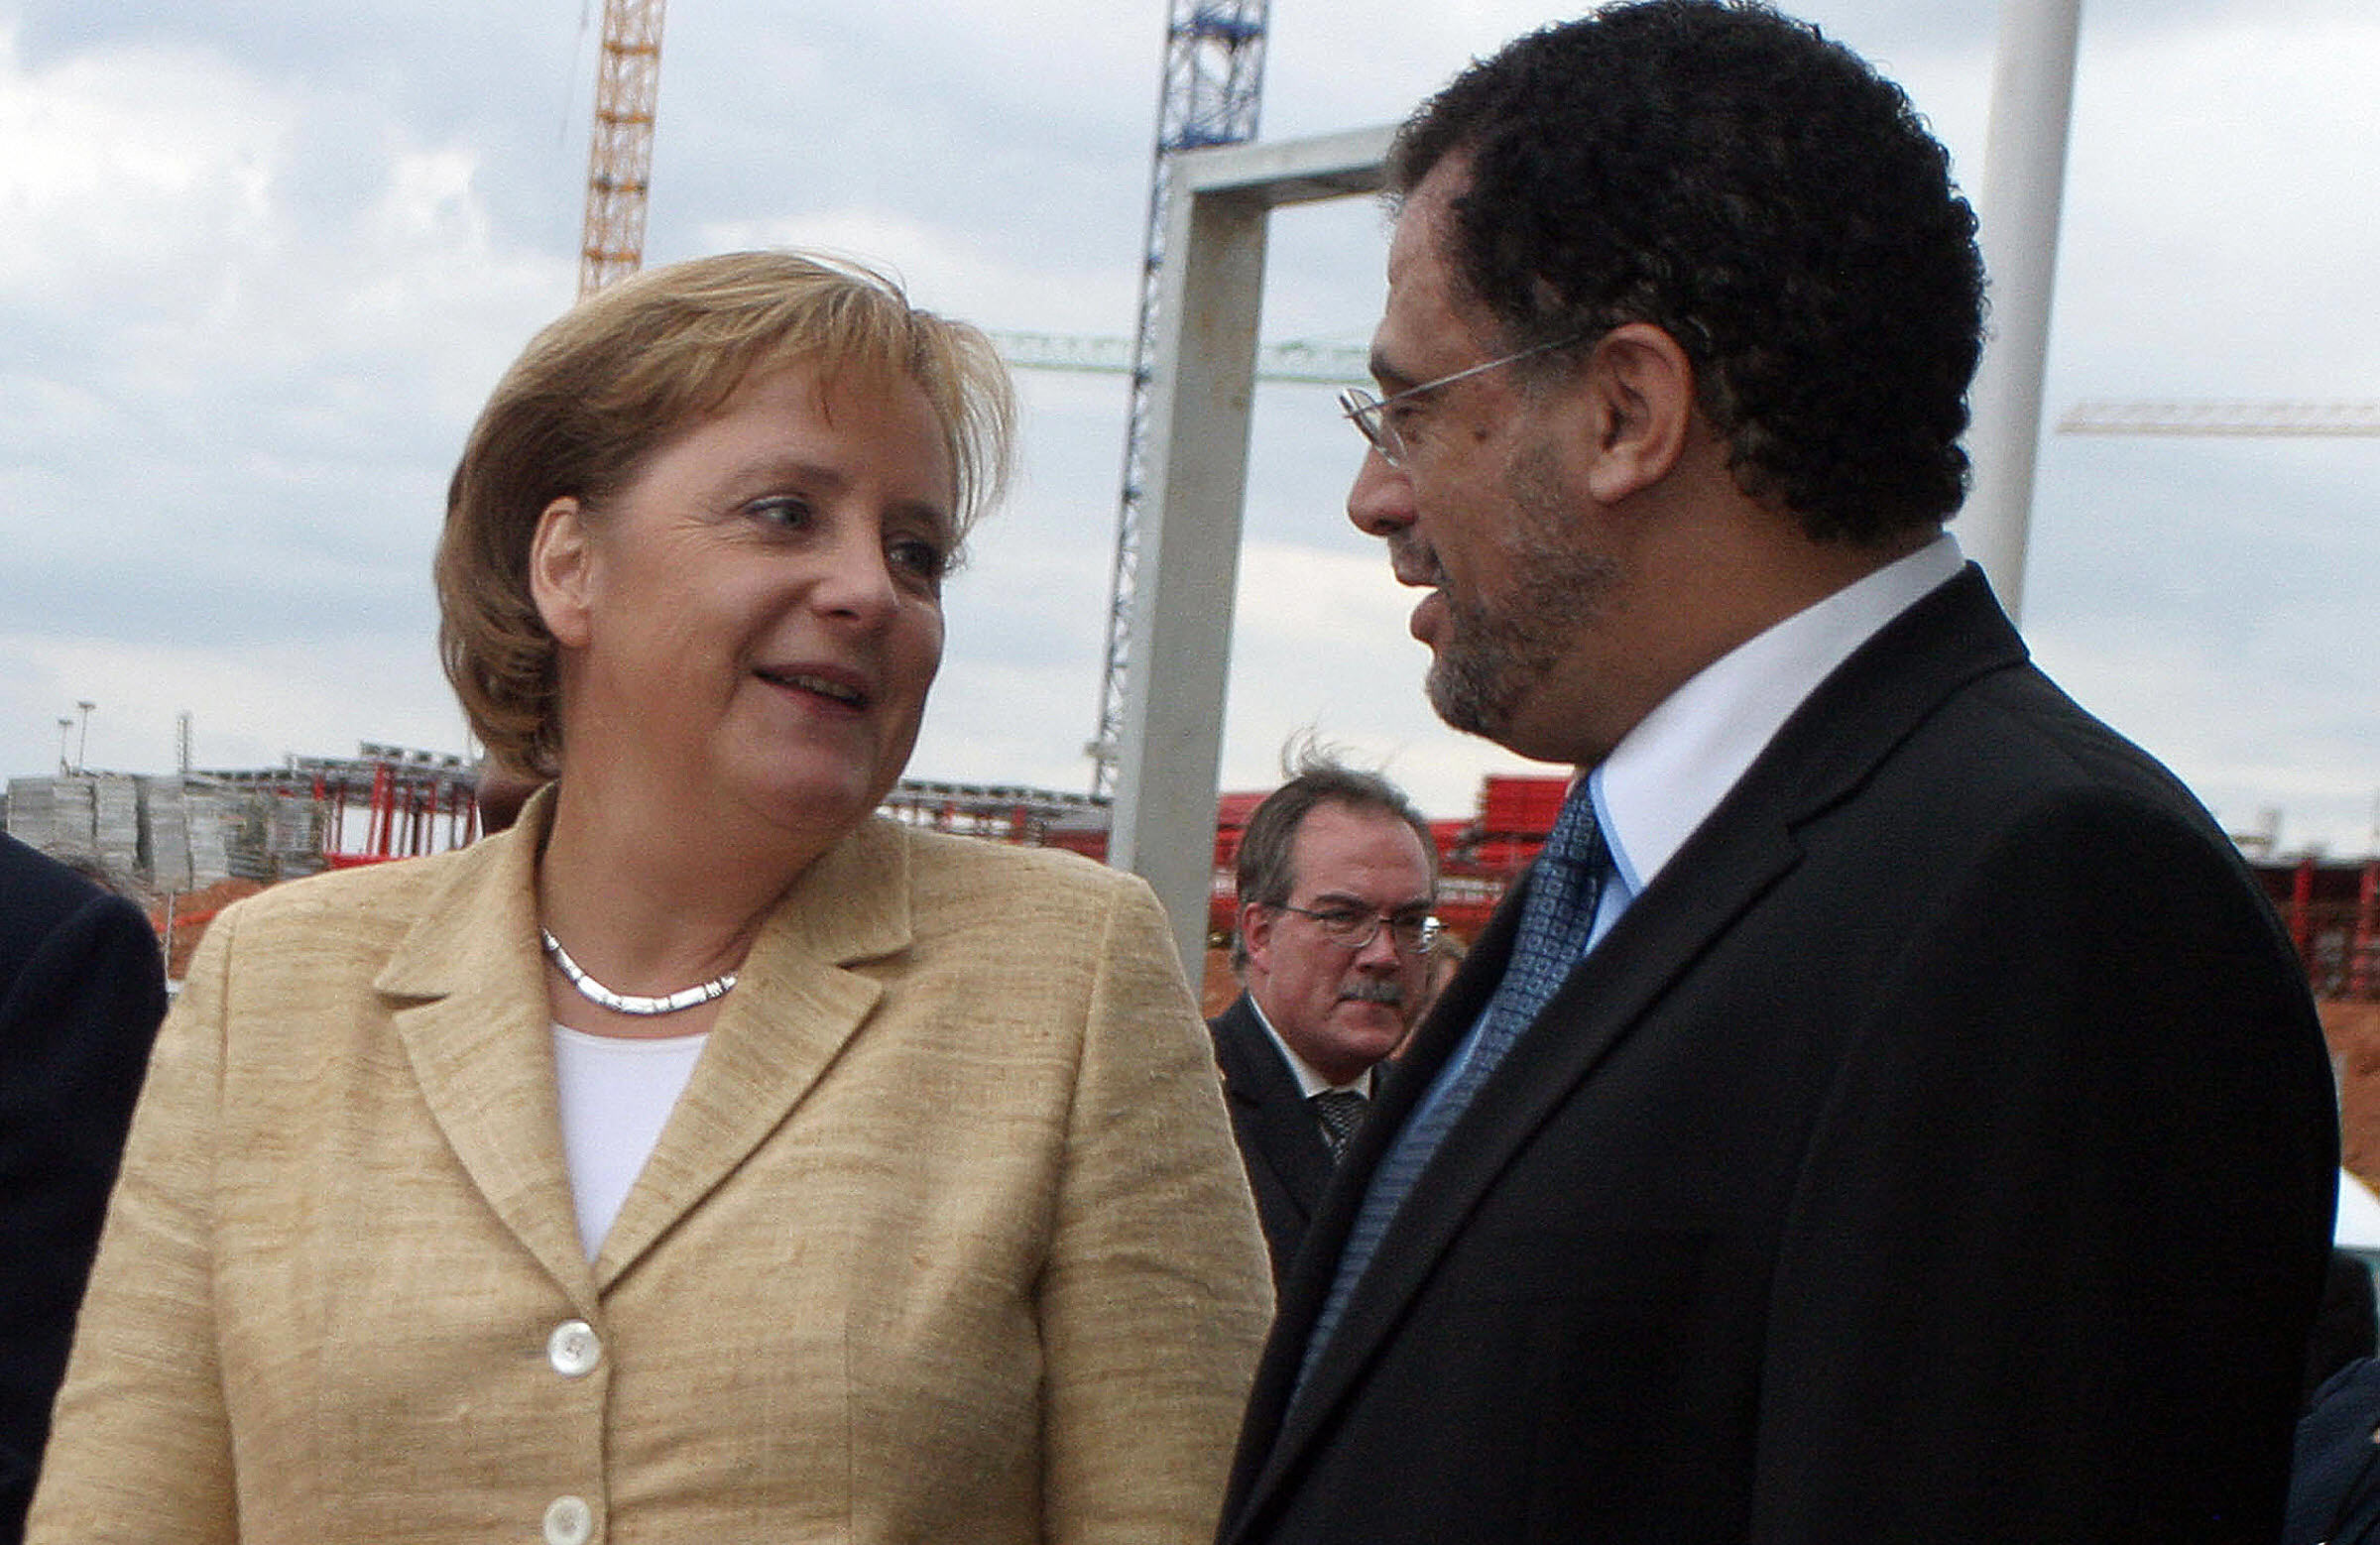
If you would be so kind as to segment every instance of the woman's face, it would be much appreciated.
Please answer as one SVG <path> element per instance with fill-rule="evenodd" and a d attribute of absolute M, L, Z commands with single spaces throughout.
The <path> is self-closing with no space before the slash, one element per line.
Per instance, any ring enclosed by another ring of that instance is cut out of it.
<path fill-rule="evenodd" d="M 597 512 L 563 498 L 544 511 L 533 550 L 532 581 L 546 624 L 561 648 L 566 770 L 620 788 L 651 788 L 690 815 L 741 808 L 777 827 L 834 836 L 867 816 L 897 777 L 911 750 L 942 648 L 941 575 L 955 542 L 955 476 L 940 425 L 917 386 L 825 390 L 817 369 L 800 362 L 758 371 L 713 415 L 697 420 L 651 451 L 622 493 Z"/>

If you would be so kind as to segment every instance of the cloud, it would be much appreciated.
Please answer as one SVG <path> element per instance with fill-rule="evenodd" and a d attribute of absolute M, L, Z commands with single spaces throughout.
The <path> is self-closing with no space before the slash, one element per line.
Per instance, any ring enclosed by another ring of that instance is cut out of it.
<path fill-rule="evenodd" d="M 495 7 L 452 0 L 160 6 L 145 0 L 0 0 L 0 209 L 11 232 L 0 265 L 0 517 L 9 608 L 0 619 L 0 771 L 39 772 L 56 761 L 56 716 L 92 697 L 92 759 L 165 767 L 177 708 L 194 710 L 203 760 L 258 760 L 405 739 L 463 749 L 432 655 L 427 568 L 447 468 L 496 374 L 573 289 L 598 6 Z M 666 34 L 648 253 L 655 261 L 748 244 L 823 244 L 891 264 L 926 303 L 1000 327 L 1121 335 L 1134 324 L 1164 8 L 1090 0 L 782 7 L 710 0 L 676 9 Z M 2368 83 L 2380 69 L 2368 0 L 2092 0 L 2085 17 L 2050 396 L 2373 395 L 2380 324 L 2363 292 L 2380 253 L 2355 195 L 2380 129 Z M 2044 660 L 2085 701 L 2165 755 L 2221 811 L 2284 804 L 2291 830 L 2363 847 L 2380 719 L 2362 662 L 2373 656 L 2375 467 L 2370 446 L 2052 440 L 2045 443 L 2027 621 Z M 1419 693 L 1425 653 L 1404 635 L 1409 600 L 1341 512 L 1357 446 L 1323 388 L 1265 386 L 1257 394 L 1224 778 L 1236 787 L 1268 782 L 1284 736 L 1309 723 L 1403 775 L 1438 813 L 1467 811 L 1481 772 L 1511 760 L 1436 725 Z M 951 591 L 951 646 L 916 764 L 929 776 L 1082 786 L 1102 668 L 1126 389 L 1118 378 L 1029 378 L 1023 482 Z M 1274 7 L 1265 62 L 1264 134 L 1275 139 L 1394 121 L 1465 62 L 1550 15 L 1531 0 Z M 1800 8 L 1903 80 L 1979 189 L 1995 12 L 1930 0 L 1811 0 Z M 1384 239 L 1377 207 L 1362 199 L 1286 212 L 1274 222 L 1266 334 L 1361 343 L 1377 317 Z"/>
<path fill-rule="evenodd" d="M 2363 184 L 2380 135 L 2380 105 L 2368 85 L 2380 72 L 2380 19 L 2367 11 L 2295 17 L 2287 9 L 2233 11 L 2183 30 L 2120 33 L 2086 48 L 2081 64 L 2060 276 L 2058 352 L 2064 362 L 2089 361 L 2097 395 L 2340 398 L 2380 396 L 2380 323 L 2370 303 L 2370 272 L 2377 242 L 2365 200 L 2341 192 Z"/>
<path fill-rule="evenodd" d="M 223 248 L 250 249 L 269 238 L 269 189 L 298 117 L 292 105 L 200 55 L 143 47 L 79 56 L 35 68 L 20 59 L 13 29 L 0 34 L 0 132 L 12 150 L 0 164 L 0 202 L 18 231 L 40 231 L 43 241 L 11 241 L 0 253 L 0 295 L 25 307 L 67 305 L 96 289 L 153 313 L 175 314 L 212 300 Z"/>
<path fill-rule="evenodd" d="M 15 237 L 0 256 L 0 325 L 21 343 L 0 369 L 0 509 L 15 573 L 0 674 L 110 705 L 93 724 L 91 753 L 164 765 L 175 711 L 195 709 L 202 732 L 267 763 L 296 748 L 342 753 L 360 739 L 403 739 L 411 726 L 453 744 L 460 731 L 429 653 L 427 558 L 441 507 L 443 470 L 488 384 L 525 332 L 566 300 L 567 269 L 502 241 L 477 191 L 478 159 L 467 147 L 415 144 L 396 122 L 380 120 L 364 177 L 318 176 L 318 158 L 353 153 L 356 134 L 314 134 L 326 107 L 305 88 L 257 76 L 205 49 L 136 39 L 28 61 L 10 37 L 0 54 L 0 133 L 11 145 L 0 191 Z M 0 733 L 9 769 L 45 767 L 43 701 Z"/>

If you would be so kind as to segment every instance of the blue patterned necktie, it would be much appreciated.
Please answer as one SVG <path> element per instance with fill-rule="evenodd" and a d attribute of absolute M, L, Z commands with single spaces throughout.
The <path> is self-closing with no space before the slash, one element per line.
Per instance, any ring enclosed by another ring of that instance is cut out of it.
<path fill-rule="evenodd" d="M 1388 1226 L 1438 1146 L 1522 1030 L 1529 1025 L 1577 964 L 1590 937 L 1610 860 L 1583 780 L 1566 802 L 1533 871 L 1504 975 L 1456 1066 L 1423 1099 L 1378 1164 L 1350 1233 L 1331 1291 L 1309 1337 L 1299 1379 L 1300 1388 L 1337 1325 L 1352 1289 L 1368 1265 Z"/>

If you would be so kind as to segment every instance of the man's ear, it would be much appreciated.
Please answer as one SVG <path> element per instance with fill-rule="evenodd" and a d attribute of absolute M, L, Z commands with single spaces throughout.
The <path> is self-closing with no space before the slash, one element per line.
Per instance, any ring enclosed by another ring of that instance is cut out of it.
<path fill-rule="evenodd" d="M 1695 406 L 1695 374 L 1684 350 L 1667 331 L 1646 322 L 1623 323 L 1598 340 L 1585 367 L 1584 380 L 1594 417 L 1595 442 L 1590 449 L 1587 486 L 1598 501 L 1608 506 L 1660 481 L 1675 468 L 1686 446 Z"/>
<path fill-rule="evenodd" d="M 1242 905 L 1238 919 L 1242 943 L 1249 962 L 1269 975 L 1269 952 L 1270 936 L 1277 917 L 1276 909 L 1251 902 Z"/>
<path fill-rule="evenodd" d="M 577 498 L 565 496 L 551 501 L 540 515 L 531 545 L 529 572 L 532 595 L 545 627 L 557 644 L 572 648 L 585 648 L 591 634 L 592 541 L 583 508 Z"/>

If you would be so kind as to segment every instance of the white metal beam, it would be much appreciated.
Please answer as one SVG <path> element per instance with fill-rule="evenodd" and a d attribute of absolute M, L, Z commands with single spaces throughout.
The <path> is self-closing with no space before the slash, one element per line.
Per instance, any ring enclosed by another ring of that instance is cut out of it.
<path fill-rule="evenodd" d="M 2068 149 L 2081 0 L 2003 0 L 1980 208 L 1980 242 L 1990 283 L 1991 336 L 1970 398 L 1971 417 L 1967 442 L 1973 466 L 1973 487 L 1958 526 L 1963 547 L 1982 565 L 2012 618 L 2020 613 L 2041 421 L 2044 374 Z"/>
<path fill-rule="evenodd" d="M 1212 875 L 1221 748 L 1268 220 L 1276 206 L 1372 193 L 1392 129 L 1380 127 L 1306 140 L 1240 145 L 1180 154 L 1171 161 L 1172 189 L 1163 284 L 1131 644 L 1110 842 L 1110 862 L 1145 878 L 1165 907 L 1191 981 L 1202 973 Z"/>

